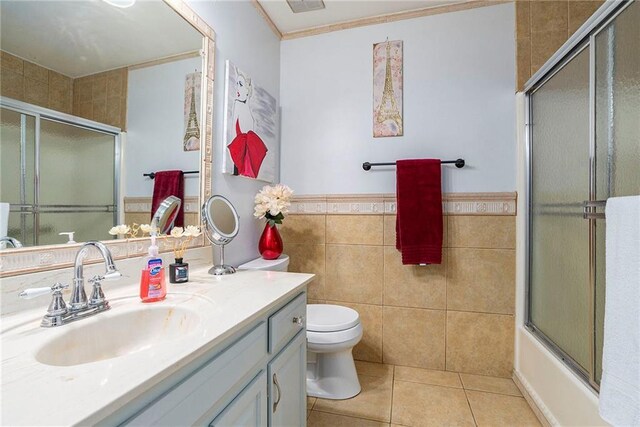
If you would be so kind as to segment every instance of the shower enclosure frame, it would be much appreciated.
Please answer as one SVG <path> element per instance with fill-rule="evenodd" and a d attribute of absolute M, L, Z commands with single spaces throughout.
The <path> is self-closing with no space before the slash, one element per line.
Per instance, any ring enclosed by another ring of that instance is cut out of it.
<path fill-rule="evenodd" d="M 60 213 L 71 212 L 75 213 L 90 212 L 113 212 L 113 221 L 114 225 L 118 223 L 120 207 L 121 157 L 122 153 L 121 144 L 121 129 L 116 127 L 75 116 L 6 97 L 0 97 L 0 107 L 13 111 L 22 115 L 21 120 L 21 151 L 20 182 L 21 204 L 10 204 L 10 212 L 16 212 L 21 214 L 21 226 L 23 234 L 25 226 L 23 214 L 33 214 L 34 237 L 32 242 L 33 246 L 39 246 L 39 219 L 40 213 Z M 114 167 L 113 204 L 107 205 L 40 205 L 40 131 L 41 119 L 59 123 L 109 135 L 114 136 Z M 26 168 L 24 155 L 26 142 L 24 137 L 25 131 L 25 115 L 35 118 L 34 139 L 34 198 L 32 204 L 24 203 Z"/>
<path fill-rule="evenodd" d="M 596 207 L 604 207 L 604 203 L 597 199 L 596 188 L 596 37 L 620 14 L 636 0 L 617 0 L 607 2 L 593 14 L 582 27 L 529 79 L 524 88 L 525 98 L 525 197 L 527 209 L 524 213 L 526 226 L 525 237 L 525 281 L 526 285 L 524 317 L 527 330 L 558 358 L 579 378 L 596 392 L 600 391 L 596 376 L 596 370 L 596 243 L 595 224 L 596 220 L 605 218 L 596 211 Z M 588 284 L 589 310 L 589 367 L 585 369 L 533 324 L 531 315 L 532 291 L 531 268 L 532 256 L 531 252 L 532 204 L 532 166 L 533 162 L 532 147 L 532 95 L 584 50 L 589 50 L 589 160 L 588 164 L 589 180 L 589 200 L 584 203 L 584 219 L 589 221 L 588 228 L 588 247 L 589 277 Z"/>

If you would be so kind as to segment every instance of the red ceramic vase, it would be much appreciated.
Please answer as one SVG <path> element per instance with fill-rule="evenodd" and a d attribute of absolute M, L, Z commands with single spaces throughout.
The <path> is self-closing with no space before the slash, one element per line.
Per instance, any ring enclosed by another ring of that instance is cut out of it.
<path fill-rule="evenodd" d="M 271 226 L 267 222 L 259 241 L 259 251 L 263 259 L 270 260 L 276 259 L 283 253 L 283 242 L 276 225 Z"/>

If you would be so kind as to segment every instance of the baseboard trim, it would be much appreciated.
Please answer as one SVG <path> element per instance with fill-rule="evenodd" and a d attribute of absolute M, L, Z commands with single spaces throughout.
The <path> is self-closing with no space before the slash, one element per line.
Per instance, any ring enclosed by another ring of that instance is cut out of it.
<path fill-rule="evenodd" d="M 540 422 L 545 427 L 559 426 L 558 422 L 547 407 L 542 401 L 539 396 L 528 382 L 518 371 L 514 370 L 512 378 L 518 388 Z"/>

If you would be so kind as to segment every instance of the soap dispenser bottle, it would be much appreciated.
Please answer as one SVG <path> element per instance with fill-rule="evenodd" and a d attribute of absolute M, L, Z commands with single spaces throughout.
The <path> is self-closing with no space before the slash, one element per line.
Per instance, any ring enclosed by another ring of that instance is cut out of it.
<path fill-rule="evenodd" d="M 163 300 L 166 296 L 166 292 L 165 269 L 156 244 L 156 232 L 154 226 L 151 236 L 151 244 L 148 251 L 148 255 L 145 259 L 143 268 L 141 273 L 140 290 L 140 297 L 143 303 L 154 302 Z"/>

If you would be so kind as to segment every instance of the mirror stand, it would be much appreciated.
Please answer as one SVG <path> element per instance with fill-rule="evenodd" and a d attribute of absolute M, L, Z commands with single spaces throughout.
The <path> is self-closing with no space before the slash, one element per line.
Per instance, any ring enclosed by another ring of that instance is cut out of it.
<path fill-rule="evenodd" d="M 236 270 L 233 266 L 224 264 L 224 251 L 225 245 L 224 244 L 220 245 L 215 245 L 220 247 L 220 264 L 213 266 L 208 272 L 209 274 L 216 275 L 223 275 L 232 274 L 236 272 Z"/>

